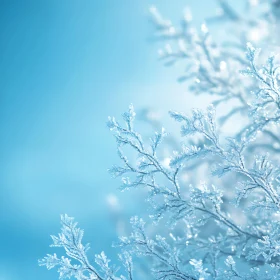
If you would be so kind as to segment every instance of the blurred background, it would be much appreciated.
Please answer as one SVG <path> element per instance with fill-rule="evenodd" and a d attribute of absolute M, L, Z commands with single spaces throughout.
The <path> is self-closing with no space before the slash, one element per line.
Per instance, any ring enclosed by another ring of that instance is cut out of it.
<path fill-rule="evenodd" d="M 166 17 L 179 22 L 183 9 L 188 5 L 192 10 L 195 24 L 200 25 L 205 17 L 215 11 L 217 2 L 206 0 L 195 1 L 187 0 L 140 0 L 85 0 L 81 1 L 73 0 L 0 0 L 0 78 L 1 82 L 0 103 L 1 142 L 0 171 L 0 280 L 47 279 L 58 279 L 57 271 L 49 271 L 37 265 L 37 260 L 47 253 L 54 253 L 53 249 L 48 247 L 51 242 L 49 234 L 58 234 L 60 215 L 65 213 L 75 217 L 81 227 L 85 229 L 85 241 L 91 243 L 91 254 L 100 253 L 103 249 L 112 260 L 116 260 L 117 250 L 111 248 L 111 243 L 117 239 L 115 218 L 116 212 L 124 212 L 128 222 L 129 216 L 137 213 L 137 208 L 141 203 L 133 193 L 123 194 L 118 192 L 117 188 L 120 182 L 110 177 L 106 169 L 118 162 L 115 142 L 106 125 L 108 115 L 120 117 L 131 102 L 137 111 L 148 107 L 160 110 L 164 120 L 169 109 L 184 110 L 205 104 L 208 100 L 189 97 L 185 86 L 176 82 L 180 70 L 166 68 L 159 62 L 157 53 L 158 45 L 150 39 L 153 33 L 148 17 L 148 10 L 153 3 Z M 238 5 L 243 1 L 232 1 Z"/>

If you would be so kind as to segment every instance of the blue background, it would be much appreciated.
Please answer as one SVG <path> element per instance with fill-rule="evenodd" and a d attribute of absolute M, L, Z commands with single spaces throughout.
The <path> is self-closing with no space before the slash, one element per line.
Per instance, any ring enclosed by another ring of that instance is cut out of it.
<path fill-rule="evenodd" d="M 116 231 L 106 199 L 109 193 L 119 195 L 121 202 L 121 208 L 131 214 L 137 213 L 137 203 L 127 195 L 118 193 L 117 188 L 119 181 L 112 179 L 106 171 L 111 165 L 117 162 L 116 147 L 113 138 L 106 127 L 107 115 L 119 116 L 132 102 L 137 110 L 149 105 L 166 113 L 170 109 L 185 109 L 197 105 L 187 96 L 185 87 L 176 83 L 176 79 L 181 72 L 164 68 L 157 60 L 157 45 L 149 43 L 152 29 L 147 18 L 149 5 L 155 4 L 164 15 L 179 22 L 183 7 L 190 5 L 195 16 L 195 23 L 201 23 L 203 18 L 211 12 L 215 13 L 214 1 L 204 0 L 200 1 L 126 0 L 82 0 L 32 0 L 0 0 L 0 121 L 1 127 L 0 150 L 0 280 L 58 279 L 57 273 L 37 266 L 37 260 L 46 254 L 56 251 L 48 247 L 51 242 L 49 235 L 59 233 L 59 215 L 65 213 L 75 217 L 86 233 L 85 240 L 91 242 L 92 255 L 103 250 L 113 259 L 117 252 L 111 248 L 112 241 L 116 240 Z"/>

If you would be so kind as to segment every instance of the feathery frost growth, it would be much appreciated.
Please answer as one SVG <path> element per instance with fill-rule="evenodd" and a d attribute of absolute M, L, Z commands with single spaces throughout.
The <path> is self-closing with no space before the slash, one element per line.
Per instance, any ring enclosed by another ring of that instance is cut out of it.
<path fill-rule="evenodd" d="M 123 116 L 123 123 L 110 116 L 107 124 L 116 140 L 120 162 L 109 170 L 112 175 L 121 178 L 121 190 L 140 189 L 146 194 L 149 205 L 149 216 L 145 221 L 139 217 L 130 218 L 132 233 L 119 238 L 119 242 L 113 245 L 119 249 L 122 268 L 112 265 L 103 251 L 95 257 L 95 264 L 88 257 L 89 246 L 82 243 L 83 232 L 67 214 L 61 217 L 62 231 L 57 237 L 52 235 L 53 247 L 63 247 L 67 256 L 48 255 L 38 263 L 50 269 L 58 267 L 59 279 L 75 278 L 81 280 L 100 279 L 155 279 L 162 280 L 245 279 L 280 279 L 280 140 L 279 136 L 280 112 L 280 69 L 276 55 L 265 53 L 279 51 L 279 39 L 280 1 L 246 1 L 245 13 L 238 13 L 225 1 L 219 0 L 220 11 L 217 16 L 209 17 L 198 31 L 192 24 L 192 15 L 188 9 L 184 15 L 181 27 L 176 27 L 168 20 L 164 19 L 155 7 L 151 8 L 157 38 L 168 42 L 165 48 L 159 51 L 161 58 L 168 66 L 178 62 L 187 64 L 187 71 L 178 80 L 187 82 L 190 94 L 210 94 L 214 101 L 205 110 L 195 109 L 186 113 L 171 111 L 169 116 L 181 126 L 181 139 L 174 139 L 173 144 L 167 139 L 171 136 L 163 128 L 154 133 L 147 142 L 136 129 L 134 123 L 136 115 L 132 104 Z M 210 34 L 211 26 L 222 22 L 227 32 L 217 41 Z M 262 53 L 255 45 L 263 47 Z M 228 126 L 230 133 L 224 131 Z"/>

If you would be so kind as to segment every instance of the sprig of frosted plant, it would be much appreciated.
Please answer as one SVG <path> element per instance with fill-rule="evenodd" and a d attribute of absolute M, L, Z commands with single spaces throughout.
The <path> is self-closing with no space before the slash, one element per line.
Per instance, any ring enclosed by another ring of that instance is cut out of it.
<path fill-rule="evenodd" d="M 187 65 L 185 74 L 179 78 L 179 81 L 188 81 L 190 91 L 196 94 L 201 94 L 208 93 L 218 98 L 212 103 L 216 105 L 235 100 L 230 111 L 220 119 L 221 124 L 225 123 L 228 119 L 238 114 L 246 115 L 248 110 L 248 103 L 251 98 L 250 91 L 256 90 L 255 84 L 241 79 L 236 73 L 236 69 L 241 69 L 247 67 L 248 63 L 243 57 L 244 47 L 248 41 L 258 41 L 258 45 L 274 41 L 277 36 L 276 28 L 278 23 L 277 19 L 278 15 L 274 13 L 277 8 L 277 1 L 262 3 L 259 1 L 247 1 L 245 12 L 240 14 L 226 1 L 220 0 L 218 3 L 220 7 L 219 14 L 208 19 L 209 24 L 214 21 L 222 22 L 226 27 L 227 32 L 226 36 L 219 36 L 225 40 L 214 40 L 209 31 L 205 22 L 201 26 L 201 30 L 197 30 L 192 23 L 192 15 L 189 9 L 187 9 L 181 22 L 181 27 L 177 27 L 169 20 L 164 19 L 155 7 L 151 7 L 151 12 L 156 31 L 156 36 L 167 41 L 165 48 L 159 51 L 160 57 L 165 60 L 167 65 L 171 65 L 179 60 L 183 60 Z M 255 38 L 258 34 L 259 38 Z"/>
<path fill-rule="evenodd" d="M 226 36 L 220 36 L 223 40 L 214 40 L 208 28 L 206 23 L 202 23 L 200 31 L 192 24 L 192 15 L 190 9 L 186 9 L 180 27 L 175 26 L 171 21 L 164 18 L 154 6 L 150 9 L 156 30 L 156 37 L 161 39 L 167 41 L 166 47 L 159 51 L 161 59 L 167 61 L 167 65 L 171 65 L 179 60 L 183 60 L 187 64 L 186 73 L 178 80 L 183 81 L 187 80 L 190 87 L 188 91 L 197 94 L 209 93 L 215 97 L 213 103 L 215 106 L 227 102 L 228 111 L 219 118 L 219 125 L 233 125 L 230 121 L 232 117 L 240 115 L 245 119 L 241 121 L 247 124 L 238 128 L 236 137 L 242 137 L 245 131 L 250 129 L 253 134 L 262 124 L 269 129 L 263 129 L 263 134 L 258 136 L 258 141 L 250 146 L 251 153 L 263 148 L 278 153 L 280 152 L 280 146 L 277 129 L 269 126 L 273 121 L 267 121 L 263 120 L 259 122 L 246 116 L 253 113 L 253 108 L 252 104 L 256 103 L 256 98 L 251 93 L 258 93 L 260 89 L 257 83 L 252 79 L 244 79 L 236 72 L 240 69 L 251 68 L 251 62 L 244 58 L 245 45 L 247 41 L 258 41 L 258 44 L 266 43 L 276 43 L 274 39 L 278 37 L 274 29 L 279 23 L 277 12 L 279 1 L 247 1 L 246 8 L 243 13 L 235 10 L 228 1 L 217 1 L 220 7 L 218 15 L 213 17 L 209 17 L 206 22 L 210 25 L 216 22 L 220 23 L 222 22 L 227 31 Z M 212 164 L 211 159 L 205 161 L 198 161 L 184 168 L 195 171 L 195 169 L 198 165 L 207 163 Z M 172 143 L 164 144 L 167 146 L 177 149 L 178 143 L 173 139 Z M 192 139 L 188 142 L 201 146 L 198 139 Z M 256 105 L 257 110 L 261 110 L 262 103 L 259 107 Z M 256 71 L 263 71 L 262 66 Z M 260 57 L 260 61 L 264 60 Z"/>
<path fill-rule="evenodd" d="M 123 117 L 127 127 L 122 126 L 113 118 L 109 118 L 108 127 L 115 132 L 115 137 L 118 144 L 118 154 L 124 166 L 113 166 L 109 171 L 116 177 L 122 177 L 122 190 L 134 188 L 148 187 L 149 191 L 149 195 L 148 199 L 153 207 L 153 213 L 151 217 L 154 221 L 158 221 L 167 213 L 171 214 L 170 224 L 175 224 L 180 220 L 188 217 L 188 222 L 197 223 L 197 213 L 201 214 L 199 222 L 204 225 L 209 218 L 213 218 L 223 225 L 228 227 L 238 234 L 246 234 L 242 230 L 227 219 L 220 211 L 222 200 L 221 201 L 222 194 L 213 186 L 209 188 L 203 184 L 200 189 L 193 188 L 190 197 L 184 194 L 185 190 L 181 191 L 179 179 L 180 172 L 183 166 L 182 161 L 193 160 L 204 157 L 209 153 L 214 152 L 209 149 L 194 146 L 190 147 L 184 147 L 183 152 L 179 155 L 173 158 L 168 168 L 164 167 L 161 162 L 156 153 L 159 146 L 165 135 L 164 129 L 160 133 L 156 132 L 150 143 L 146 148 L 138 132 L 133 130 L 133 122 L 135 114 L 131 105 L 129 112 L 125 113 Z M 129 162 L 128 158 L 124 155 L 122 150 L 125 146 L 129 146 L 137 154 L 138 160 L 136 164 Z M 210 124 L 212 137 L 216 138 L 213 120 L 213 108 L 210 107 L 206 117 Z M 202 112 L 195 111 L 195 115 L 192 121 L 193 123 L 200 122 L 199 126 L 202 126 Z M 194 126 L 190 132 L 191 133 L 197 132 Z M 183 118 L 183 116 L 177 114 L 175 118 Z M 187 133 L 185 126 L 182 133 Z M 175 117 L 175 112 L 171 114 Z"/>
<path fill-rule="evenodd" d="M 206 156 L 210 153 L 214 154 L 214 151 L 209 148 L 202 149 L 194 146 L 188 148 L 184 148 L 182 153 L 175 156 L 170 164 L 170 168 L 163 167 L 156 155 L 156 149 L 163 137 L 162 133 L 156 133 L 155 137 L 151 139 L 151 144 L 146 148 L 139 135 L 133 128 L 132 122 L 135 114 L 131 106 L 129 112 L 123 115 L 126 123 L 126 127 L 122 127 L 114 118 L 110 118 L 108 125 L 110 129 L 115 131 L 115 135 L 118 145 L 118 149 L 120 157 L 124 165 L 122 166 L 115 166 L 110 170 L 113 175 L 122 177 L 123 184 L 121 188 L 124 189 L 148 187 L 149 191 L 149 197 L 148 199 L 153 207 L 153 212 L 150 217 L 157 222 L 167 214 L 170 214 L 168 222 L 174 225 L 181 221 L 186 222 L 193 227 L 202 227 L 211 220 L 215 221 L 222 230 L 228 232 L 228 238 L 234 240 L 240 240 L 240 238 L 246 240 L 255 239 L 259 236 L 254 232 L 250 232 L 237 225 L 221 210 L 222 200 L 222 194 L 220 190 L 213 186 L 208 187 L 202 183 L 200 187 L 188 187 L 182 190 L 179 181 L 180 172 L 183 166 L 182 161 L 189 161 Z M 199 131 L 204 133 L 210 141 L 218 142 L 213 117 L 213 108 L 209 107 L 206 117 L 200 112 L 196 110 L 192 119 L 188 119 L 180 114 L 172 113 L 172 116 L 179 120 L 188 122 L 188 125 L 182 128 L 183 135 L 192 134 Z M 123 154 L 121 148 L 128 145 L 138 154 L 139 162 L 136 166 L 131 164 Z M 133 176 L 126 177 L 128 174 Z M 139 251 L 136 247 L 136 252 Z"/>
<path fill-rule="evenodd" d="M 171 21 L 164 20 L 155 7 L 152 7 L 151 10 L 158 33 L 161 38 L 178 41 L 178 50 L 174 50 L 171 43 L 166 44 L 165 48 L 160 50 L 159 54 L 161 58 L 167 61 L 167 65 L 170 65 L 180 59 L 184 59 L 187 63 L 186 74 L 180 77 L 178 81 L 185 81 L 191 79 L 195 81 L 195 83 L 191 83 L 190 90 L 196 94 L 200 94 L 206 92 L 211 94 L 220 96 L 223 99 L 238 98 L 242 100 L 239 92 L 232 92 L 230 85 L 235 82 L 236 75 L 228 75 L 227 71 L 228 67 L 227 61 L 230 57 L 221 53 L 221 48 L 219 48 L 217 44 L 210 35 L 208 28 L 205 23 L 201 25 L 201 30 L 197 30 L 191 23 L 191 16 L 189 11 L 186 13 L 182 22 L 182 28 L 179 29 L 172 25 Z"/>
<path fill-rule="evenodd" d="M 275 188 L 277 181 L 279 170 L 270 163 L 265 156 L 254 159 L 254 172 L 250 171 L 245 162 L 246 149 L 250 148 L 250 142 L 255 140 L 257 132 L 264 131 L 274 135 L 268 126 L 272 123 L 277 125 L 279 121 L 279 101 L 278 70 L 279 66 L 274 64 L 274 56 L 269 57 L 267 64 L 258 69 L 255 63 L 258 55 L 259 51 L 248 44 L 247 51 L 247 56 L 250 66 L 245 70 L 241 71 L 242 74 L 249 75 L 255 78 L 259 81 L 259 89 L 255 94 L 255 101 L 251 106 L 251 115 L 253 122 L 247 127 L 243 131 L 236 139 L 226 139 L 226 148 L 222 147 L 215 129 L 216 125 L 213 122 L 213 118 L 208 118 L 200 111 L 194 111 L 191 118 L 179 113 L 171 113 L 172 117 L 179 122 L 183 122 L 182 131 L 183 136 L 197 133 L 203 135 L 210 143 L 199 149 L 198 155 L 202 155 L 209 154 L 218 156 L 222 161 L 222 168 L 218 167 L 214 172 L 214 174 L 221 176 L 228 172 L 236 172 L 245 176 L 249 181 L 244 185 L 248 184 L 246 190 L 251 191 L 256 188 L 261 188 L 268 196 L 270 201 L 278 206 L 279 200 Z M 189 160 L 189 154 L 188 149 L 183 149 L 182 153 L 176 156 L 170 163 L 176 165 Z M 246 194 L 244 189 L 242 193 Z"/>
<path fill-rule="evenodd" d="M 194 280 L 197 279 L 190 275 L 189 270 L 191 269 L 186 269 L 186 266 L 181 264 L 183 260 L 181 255 L 179 250 L 168 243 L 165 238 L 159 235 L 156 235 L 155 239 L 150 239 L 147 235 L 145 229 L 145 222 L 137 217 L 133 217 L 131 220 L 132 229 L 133 231 L 129 237 L 120 237 L 120 240 L 115 246 L 119 247 L 126 251 L 139 257 L 146 257 L 150 258 L 153 262 L 153 266 L 149 268 L 153 274 L 148 275 L 150 276 L 154 275 L 155 279 L 175 279 Z M 201 275 L 206 272 L 202 268 Z M 186 263 L 186 258 L 184 260 Z"/>
<path fill-rule="evenodd" d="M 171 161 L 171 166 L 182 166 L 192 160 L 194 156 L 199 158 L 203 158 L 206 156 L 216 157 L 216 166 L 212 173 L 214 175 L 221 177 L 228 173 L 233 172 L 242 175 L 244 179 L 238 182 L 240 183 L 242 189 L 239 193 L 237 200 L 238 201 L 256 189 L 261 189 L 264 193 L 266 197 L 266 202 L 274 204 L 279 209 L 279 197 L 276 188 L 278 184 L 279 174 L 279 169 L 273 165 L 273 163 L 268 160 L 267 156 L 256 156 L 251 167 L 247 165 L 245 157 L 247 148 L 255 138 L 255 134 L 250 133 L 241 138 L 239 141 L 231 138 L 225 139 L 224 144 L 221 144 L 220 138 L 213 129 L 213 119 L 209 120 L 201 111 L 196 111 L 191 117 L 178 113 L 171 113 L 172 116 L 176 121 L 183 122 L 182 129 L 182 134 L 183 136 L 197 133 L 202 135 L 211 143 L 200 148 L 196 147 L 184 147 L 181 153 L 176 153 L 174 157 Z"/>
<path fill-rule="evenodd" d="M 123 275 L 117 276 L 116 275 L 119 269 L 118 267 L 109 265 L 110 261 L 107 257 L 104 252 L 95 255 L 95 264 L 97 268 L 93 265 L 92 265 L 87 256 L 87 251 L 90 249 L 89 244 L 83 245 L 82 240 L 84 232 L 83 230 L 79 228 L 73 218 L 66 215 L 61 215 L 61 222 L 62 225 L 61 232 L 58 236 L 51 236 L 53 243 L 51 247 L 63 248 L 67 256 L 58 257 L 56 254 L 49 254 L 38 262 L 40 266 L 46 266 L 48 270 L 58 267 L 59 279 L 69 279 L 74 278 L 78 280 L 132 280 L 132 260 L 130 255 L 126 252 L 124 254 L 120 254 L 119 257 L 122 262 L 124 267 L 127 272 L 128 276 L 124 277 Z"/>
<path fill-rule="evenodd" d="M 161 59 L 165 60 L 167 65 L 171 65 L 179 60 L 183 60 L 187 65 L 185 74 L 178 81 L 187 81 L 190 87 L 188 91 L 197 94 L 209 93 L 215 97 L 213 103 L 215 106 L 227 102 L 228 112 L 219 117 L 219 125 L 226 125 L 231 118 L 241 114 L 248 126 L 238 128 L 237 134 L 240 138 L 246 129 L 250 129 L 254 126 L 252 118 L 247 118 L 248 114 L 252 113 L 252 103 L 256 100 L 250 92 L 258 92 L 259 88 L 257 83 L 251 79 L 244 79 L 236 72 L 240 69 L 250 67 L 250 62 L 244 58 L 245 44 L 249 41 L 258 41 L 258 44 L 266 43 L 272 43 L 273 39 L 278 38 L 274 28 L 279 24 L 277 14 L 279 1 L 244 1 L 245 10 L 242 12 L 235 10 L 228 1 L 217 1 L 220 8 L 217 15 L 209 18 L 201 26 L 200 30 L 196 28 L 192 22 L 192 14 L 190 9 L 186 9 L 180 27 L 175 26 L 170 20 L 164 18 L 159 12 L 155 6 L 150 9 L 156 32 L 156 38 L 167 41 L 166 47 L 159 51 Z M 268 128 L 265 132 L 265 137 L 264 141 L 258 141 L 249 148 L 253 151 L 263 148 L 279 153 L 280 151 L 279 141 L 275 129 Z M 224 40 L 215 40 L 208 29 L 207 22 L 210 26 L 217 22 L 222 23 L 226 31 L 225 36 L 219 36 Z M 178 145 L 176 140 L 170 138 L 168 145 L 176 149 Z M 199 139 L 192 139 L 192 143 L 198 144 Z M 188 168 L 197 167 L 198 161 Z"/>
<path fill-rule="evenodd" d="M 273 54 L 271 54 L 264 65 L 258 67 L 257 62 L 260 50 L 255 48 L 249 43 L 247 45 L 247 58 L 249 62 L 247 69 L 240 71 L 243 75 L 252 77 L 258 83 L 258 89 L 251 92 L 253 96 L 252 102 L 248 103 L 251 120 L 249 124 L 243 128 L 238 136 L 252 134 L 262 131 L 271 141 L 268 146 L 264 143 L 257 144 L 263 148 L 268 148 L 274 152 L 278 152 L 277 145 L 275 149 L 275 145 L 279 144 L 279 139 L 277 135 L 279 131 L 277 125 L 279 123 L 280 113 L 279 109 L 280 107 L 279 66 L 275 61 L 277 57 Z"/>

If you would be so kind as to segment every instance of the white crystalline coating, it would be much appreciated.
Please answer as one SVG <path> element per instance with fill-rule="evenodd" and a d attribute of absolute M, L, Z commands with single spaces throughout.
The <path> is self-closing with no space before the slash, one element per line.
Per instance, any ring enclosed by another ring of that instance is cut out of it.
<path fill-rule="evenodd" d="M 257 6 L 259 4 L 259 0 L 249 0 L 250 5 L 253 6 Z"/>
<path fill-rule="evenodd" d="M 220 64 L 220 70 L 222 71 L 226 70 L 227 66 L 227 63 L 225 61 L 221 61 Z"/>
<path fill-rule="evenodd" d="M 176 241 L 176 237 L 171 233 L 169 233 L 169 236 L 175 241 Z"/>
<path fill-rule="evenodd" d="M 204 33 L 208 33 L 208 31 L 209 31 L 207 26 L 204 22 L 201 26 L 201 31 Z"/>
<path fill-rule="evenodd" d="M 169 168 L 170 162 L 171 162 L 171 158 L 165 158 L 162 163 L 165 168 Z"/>
<path fill-rule="evenodd" d="M 249 34 L 249 40 L 252 41 L 256 42 L 260 40 L 261 36 L 260 37 L 261 33 L 260 35 L 260 30 L 256 28 L 257 29 L 253 29 Z"/>

